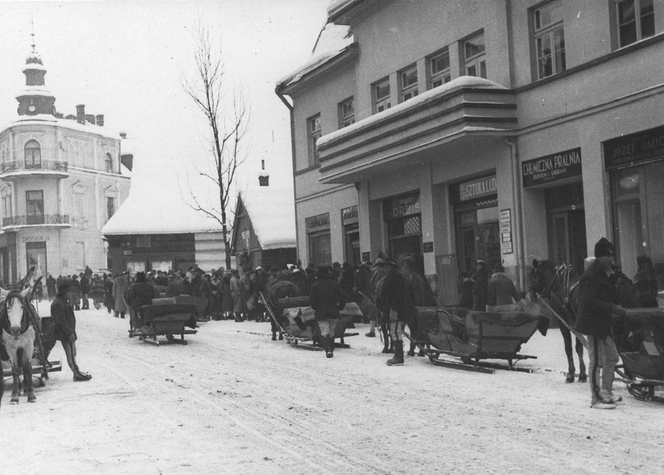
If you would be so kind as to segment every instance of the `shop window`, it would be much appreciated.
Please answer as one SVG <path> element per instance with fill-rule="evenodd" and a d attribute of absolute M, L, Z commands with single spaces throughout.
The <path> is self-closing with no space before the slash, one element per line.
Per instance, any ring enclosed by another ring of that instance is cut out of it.
<path fill-rule="evenodd" d="M 486 56 L 485 49 L 485 40 L 484 33 L 481 33 L 463 42 L 463 49 L 466 75 L 484 78 L 487 78 Z"/>
<path fill-rule="evenodd" d="M 388 109 L 391 107 L 390 91 L 390 87 L 389 78 L 385 78 L 377 83 L 375 83 L 372 87 L 374 107 L 374 113 L 378 113 Z"/>
<path fill-rule="evenodd" d="M 434 88 L 451 81 L 449 50 L 447 46 L 443 51 L 429 58 L 428 62 L 430 78 L 429 81 L 429 88 Z"/>
<path fill-rule="evenodd" d="M 533 15 L 535 38 L 535 46 L 537 65 L 537 78 L 542 79 L 563 72 L 566 68 L 564 31 L 563 28 L 561 0 L 556 0 L 534 10 Z"/>
<path fill-rule="evenodd" d="M 24 148 L 25 156 L 25 167 L 30 169 L 35 168 L 41 168 L 41 150 L 40 146 L 38 142 L 34 140 L 29 140 L 26 144 Z"/>
<path fill-rule="evenodd" d="M 317 166 L 319 162 L 319 154 L 317 148 L 317 142 L 321 136 L 321 121 L 320 114 L 314 116 L 307 119 L 308 142 L 309 152 L 309 166 Z"/>
<path fill-rule="evenodd" d="M 655 32 L 655 18 L 653 0 L 619 0 L 615 2 L 615 13 L 618 44 L 619 49 L 643 39 L 654 36 Z"/>
<path fill-rule="evenodd" d="M 418 95 L 418 77 L 416 64 L 404 70 L 399 73 L 400 102 L 404 102 Z"/>
<path fill-rule="evenodd" d="M 316 265 L 331 264 L 331 236 L 329 230 L 323 231 L 309 234 L 308 238 L 309 244 L 309 262 Z"/>
<path fill-rule="evenodd" d="M 353 97 L 352 97 L 340 103 L 338 107 L 339 117 L 339 127 L 342 128 L 346 127 L 355 123 L 354 101 Z"/>

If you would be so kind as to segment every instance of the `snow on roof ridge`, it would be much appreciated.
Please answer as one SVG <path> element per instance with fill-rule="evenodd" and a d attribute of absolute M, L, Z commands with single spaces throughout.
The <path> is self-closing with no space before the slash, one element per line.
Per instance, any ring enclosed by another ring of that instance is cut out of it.
<path fill-rule="evenodd" d="M 20 116 L 6 123 L 0 130 L 1 132 L 12 126 L 29 124 L 31 122 L 38 124 L 48 123 L 73 130 L 96 134 L 103 136 L 107 138 L 120 139 L 120 133 L 104 126 L 94 125 L 90 123 L 80 124 L 75 120 L 56 117 L 50 114 L 37 114 L 29 116 Z"/>
<path fill-rule="evenodd" d="M 407 101 L 358 121 L 353 124 L 330 133 L 323 136 L 317 141 L 317 146 L 320 147 L 332 141 L 362 129 L 370 125 L 417 106 L 442 95 L 448 94 L 452 91 L 465 87 L 506 90 L 507 88 L 501 85 L 486 79 L 472 76 L 462 76 L 435 88 L 429 90 Z"/>
<path fill-rule="evenodd" d="M 305 75 L 321 66 L 345 51 L 354 41 L 354 37 L 349 26 L 328 23 L 322 29 L 317 39 L 309 61 L 300 67 L 290 73 L 277 82 L 277 86 L 288 86 L 298 81 Z"/>
<path fill-rule="evenodd" d="M 296 246 L 296 232 L 293 190 L 284 186 L 280 187 L 268 186 L 263 187 L 254 185 L 247 188 L 244 193 L 240 191 L 240 196 L 249 216 L 255 233 L 263 249 L 272 249 Z"/>

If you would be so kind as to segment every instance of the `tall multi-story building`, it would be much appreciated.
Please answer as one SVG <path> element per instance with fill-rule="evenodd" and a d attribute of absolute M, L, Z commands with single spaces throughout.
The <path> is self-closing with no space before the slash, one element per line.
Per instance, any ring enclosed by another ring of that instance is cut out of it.
<path fill-rule="evenodd" d="M 636 256 L 647 253 L 655 262 L 661 282 L 664 277 L 664 75 L 664 3 L 651 0 L 549 1 L 527 0 L 427 0 L 407 2 L 392 0 L 335 0 L 328 8 L 328 24 L 319 38 L 310 62 L 279 82 L 275 91 L 291 109 L 298 252 L 303 262 L 356 261 L 380 253 L 416 256 L 429 279 L 437 284 L 442 303 L 454 303 L 457 272 L 471 269 L 476 258 L 502 263 L 525 289 L 528 266 L 534 257 L 570 263 L 579 271 L 599 238 L 605 236 L 617 244 L 619 265 L 630 278 L 636 273 Z"/>
<path fill-rule="evenodd" d="M 16 97 L 18 101 L 18 117 L 0 129 L 0 195 L 1 199 L 0 266 L 0 280 L 5 283 L 13 281 L 25 274 L 30 265 L 39 265 L 43 271 L 56 275 L 66 275 L 80 272 L 87 266 L 95 270 L 107 268 L 107 253 L 101 232 L 102 227 L 129 194 L 130 177 L 122 174 L 120 133 L 105 128 L 103 115 L 86 115 L 84 104 L 77 106 L 76 114 L 65 116 L 55 110 L 55 97 L 45 86 L 46 70 L 40 57 L 32 47 L 33 51 L 28 55 L 23 72 L 25 76 L 25 86 Z"/>

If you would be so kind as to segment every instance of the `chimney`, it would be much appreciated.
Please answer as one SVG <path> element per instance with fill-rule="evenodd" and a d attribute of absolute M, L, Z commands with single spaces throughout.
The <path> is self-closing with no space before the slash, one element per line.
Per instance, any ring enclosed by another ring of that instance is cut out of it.
<path fill-rule="evenodd" d="M 91 124 L 95 125 L 95 116 L 91 114 L 86 114 L 85 116 L 86 122 L 90 122 Z"/>
<path fill-rule="evenodd" d="M 85 105 L 77 105 L 76 108 L 77 122 L 80 124 L 85 124 Z"/>
<path fill-rule="evenodd" d="M 127 137 L 127 133 L 123 131 L 122 131 L 120 132 L 119 133 L 119 134 L 121 138 L 122 139 L 126 139 Z"/>
<path fill-rule="evenodd" d="M 104 125 L 104 115 L 99 114 L 99 115 L 96 116 L 96 123 L 98 126 L 103 127 Z"/>
<path fill-rule="evenodd" d="M 270 186 L 269 185 L 269 174 L 265 169 L 265 160 L 261 160 L 261 171 L 258 176 L 259 180 L 259 186 L 264 187 Z"/>

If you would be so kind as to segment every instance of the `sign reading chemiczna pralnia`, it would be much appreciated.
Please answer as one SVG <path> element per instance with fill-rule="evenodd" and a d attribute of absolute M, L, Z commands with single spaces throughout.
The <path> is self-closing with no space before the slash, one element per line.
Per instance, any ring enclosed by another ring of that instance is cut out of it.
<path fill-rule="evenodd" d="M 660 126 L 655 128 L 624 136 L 615 138 L 607 141 L 603 143 L 605 163 L 605 170 L 625 167 L 657 160 L 664 158 L 664 126 Z"/>
<path fill-rule="evenodd" d="M 580 176 L 582 172 L 581 149 L 577 148 L 568 150 L 545 156 L 522 162 L 522 175 L 524 188 L 559 180 L 575 176 Z"/>

